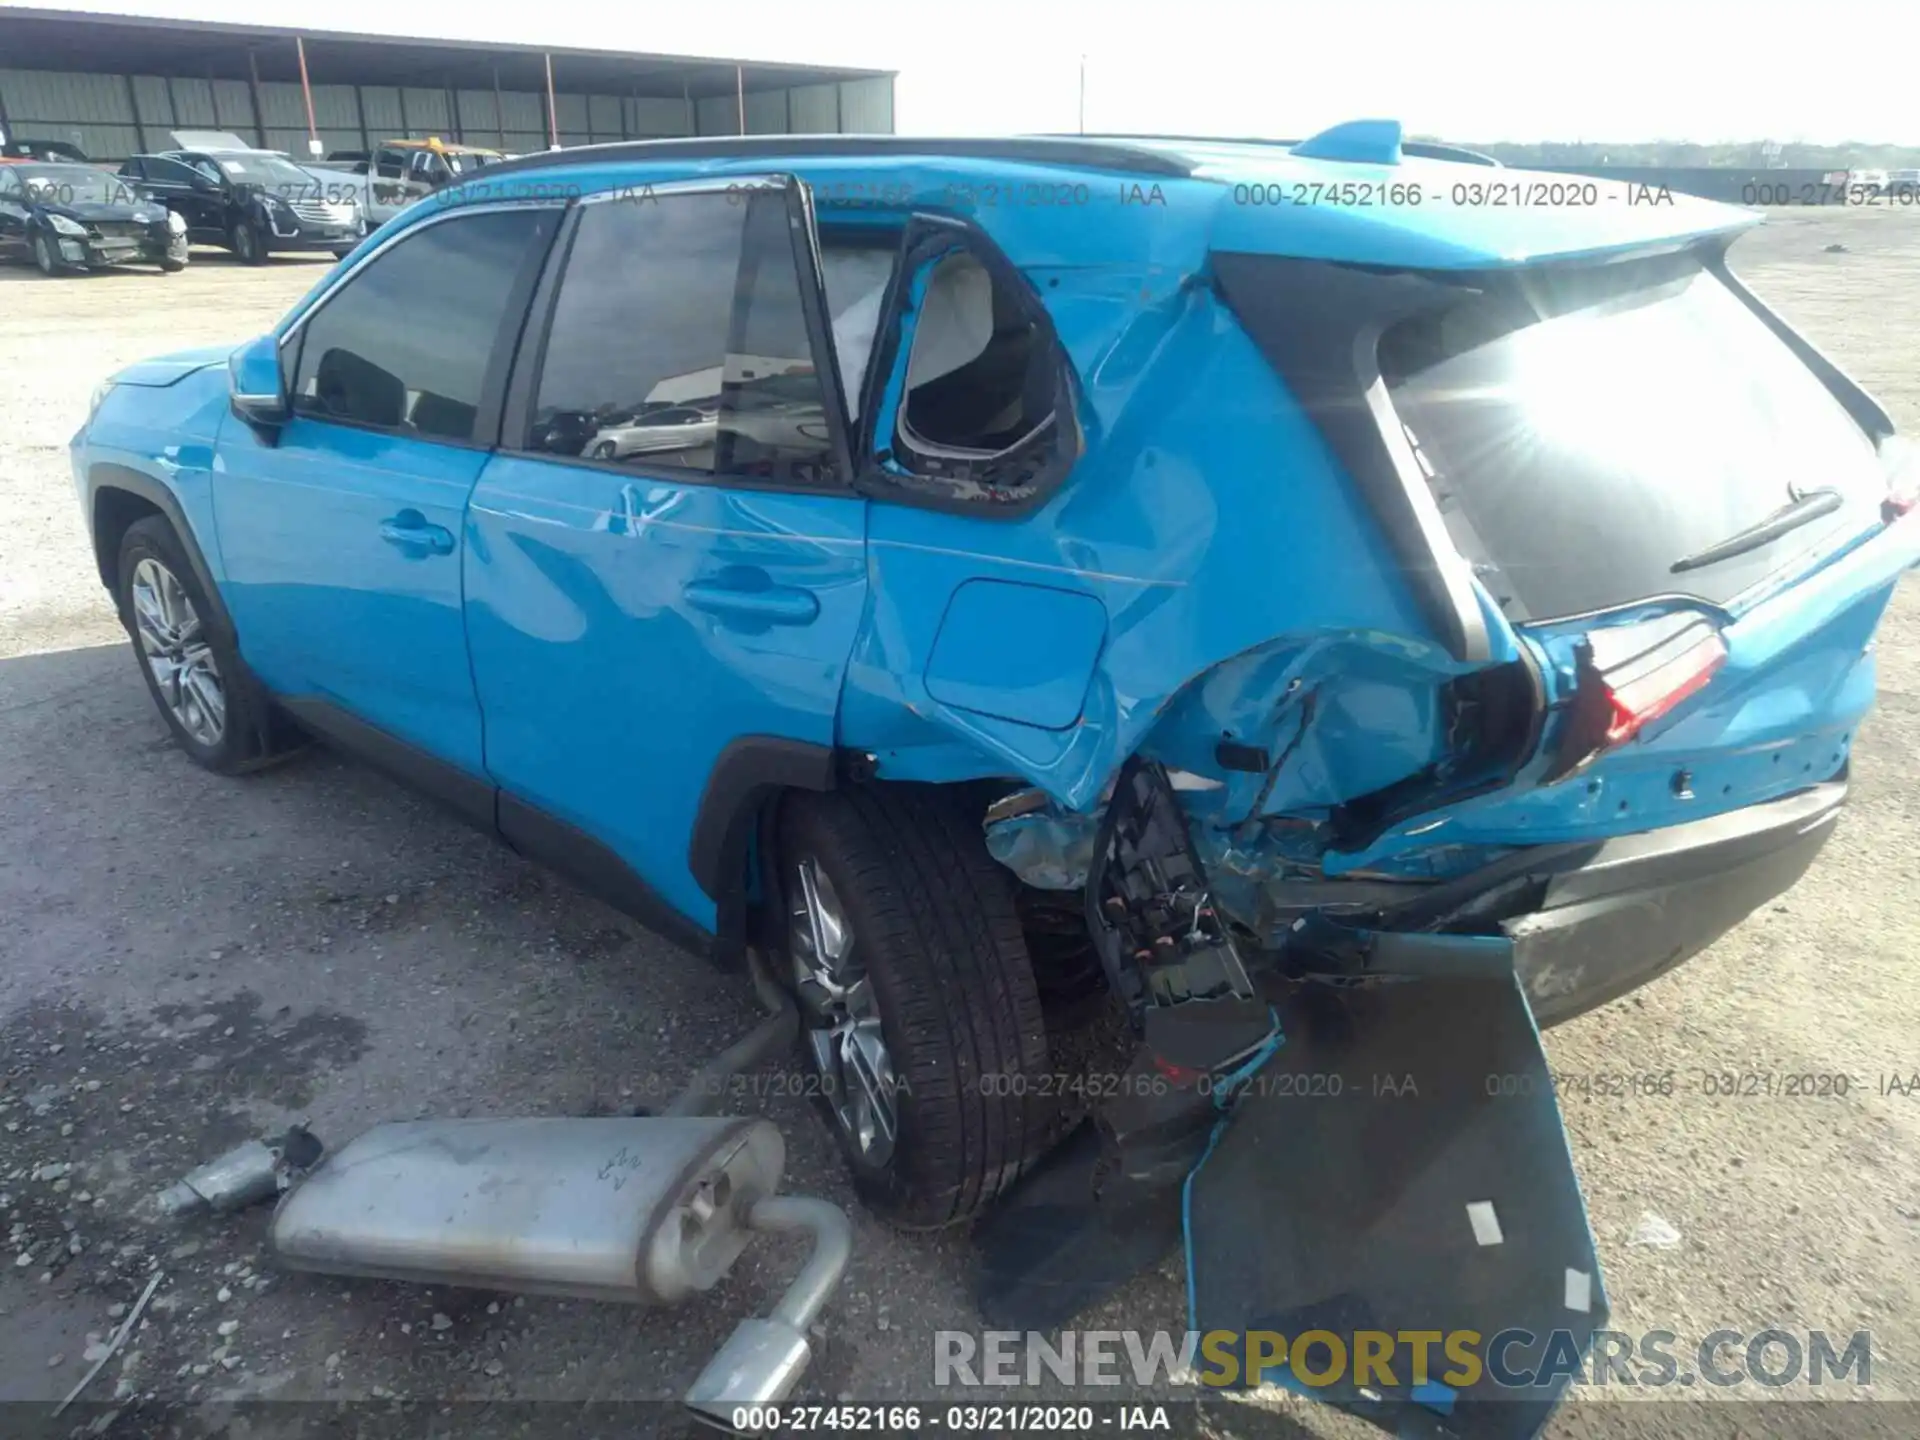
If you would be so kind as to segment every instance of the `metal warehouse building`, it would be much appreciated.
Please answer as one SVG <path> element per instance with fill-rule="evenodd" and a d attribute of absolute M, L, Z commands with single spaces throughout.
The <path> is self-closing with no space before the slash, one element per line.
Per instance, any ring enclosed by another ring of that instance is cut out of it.
<path fill-rule="evenodd" d="M 893 132 L 892 72 L 575 49 L 534 50 L 506 44 L 382 37 L 269 27 L 0 8 L 0 129 L 9 140 L 58 140 L 76 144 L 97 161 L 168 148 L 173 128 L 227 130 L 264 147 L 304 157 L 314 137 L 324 151 L 370 149 L 384 139 L 437 137 L 518 152 L 614 140 L 708 135 Z"/>

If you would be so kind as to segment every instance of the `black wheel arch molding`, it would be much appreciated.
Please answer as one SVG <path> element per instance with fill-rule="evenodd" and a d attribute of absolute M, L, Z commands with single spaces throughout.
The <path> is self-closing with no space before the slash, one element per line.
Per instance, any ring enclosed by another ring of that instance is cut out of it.
<path fill-rule="evenodd" d="M 219 627 L 224 639 L 238 643 L 235 628 L 221 591 L 191 523 L 176 493 L 160 480 L 130 467 L 105 461 L 89 468 L 85 510 L 100 579 L 111 595 L 117 590 L 119 538 L 140 514 L 129 512 L 124 524 L 118 524 L 109 544 L 102 532 L 102 506 L 115 491 L 130 496 L 168 519 L 208 601 L 209 622 Z"/>

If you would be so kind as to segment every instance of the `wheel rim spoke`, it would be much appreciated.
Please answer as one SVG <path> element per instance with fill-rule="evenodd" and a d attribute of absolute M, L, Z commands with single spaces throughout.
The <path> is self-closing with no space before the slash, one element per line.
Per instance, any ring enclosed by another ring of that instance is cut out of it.
<path fill-rule="evenodd" d="M 217 744 L 225 731 L 226 715 L 224 685 L 200 616 L 179 579 L 159 560 L 145 556 L 135 567 L 129 594 L 137 639 L 164 706 L 192 739 L 207 746 Z"/>
<path fill-rule="evenodd" d="M 872 986 L 860 957 L 859 944 L 828 875 L 811 856 L 795 864 L 789 907 L 789 943 L 797 991 L 806 1016 L 808 1046 L 823 1080 L 832 1114 L 853 1147 L 871 1164 L 882 1165 L 890 1159 L 898 1134 L 895 1072 L 878 1015 Z"/>

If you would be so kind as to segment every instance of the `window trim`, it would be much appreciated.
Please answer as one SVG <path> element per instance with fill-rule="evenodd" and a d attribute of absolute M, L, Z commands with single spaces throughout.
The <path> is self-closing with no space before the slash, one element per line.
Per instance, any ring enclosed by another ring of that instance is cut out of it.
<path fill-rule="evenodd" d="M 497 450 L 507 377 L 536 283 L 564 225 L 563 202 L 550 196 L 447 207 L 443 212 L 427 216 L 392 235 L 359 258 L 286 327 L 277 344 L 290 421 L 295 419 L 455 448 L 489 452 Z M 506 306 L 492 342 L 471 438 L 464 440 L 421 434 L 411 429 L 315 415 L 293 408 L 307 323 L 355 281 L 367 267 L 409 239 L 443 223 L 474 216 L 517 210 L 554 212 L 556 218 L 544 238 L 538 232 L 508 290 Z"/>
<path fill-rule="evenodd" d="M 830 433 L 834 479 L 820 484 L 656 466 L 645 470 L 627 463 L 535 450 L 525 443 L 536 404 L 536 382 L 543 371 L 560 290 L 583 216 L 591 206 L 632 199 L 634 184 L 624 184 L 575 198 L 548 255 L 517 351 L 500 414 L 500 451 L 520 458 L 672 484 L 764 492 L 856 497 L 856 460 L 826 309 L 816 222 L 809 187 L 795 175 L 778 173 L 710 176 L 643 184 L 650 200 L 705 194 L 773 194 L 786 196 L 789 237 L 804 318 Z M 737 301 L 741 270 L 736 261 L 735 288 Z"/>

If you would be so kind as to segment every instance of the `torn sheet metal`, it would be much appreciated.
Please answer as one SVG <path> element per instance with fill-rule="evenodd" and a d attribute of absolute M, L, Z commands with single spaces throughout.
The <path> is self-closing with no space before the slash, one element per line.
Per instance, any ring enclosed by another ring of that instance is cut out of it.
<path fill-rule="evenodd" d="M 1537 1434 L 1609 1314 L 1595 1247 L 1537 1030 L 1515 976 L 1509 942 L 1478 937 L 1379 935 L 1309 921 L 1293 956 L 1300 982 L 1279 1008 L 1285 1042 L 1248 1075 L 1186 1186 L 1185 1223 L 1192 1325 L 1197 1331 L 1274 1332 L 1290 1341 L 1315 1329 L 1340 1338 L 1347 1363 L 1330 1381 L 1324 1346 L 1299 1358 L 1313 1385 L 1284 1363 L 1264 1376 L 1403 1434 L 1515 1440 Z M 1456 1370 L 1436 1337 L 1427 1374 L 1417 1378 L 1404 1334 L 1476 1332 L 1481 1348 L 1506 1331 L 1523 1334 L 1503 1349 L 1496 1382 L 1493 1364 L 1455 1388 L 1439 1378 Z M 1358 1335 L 1387 1336 L 1389 1364 L 1356 1374 Z"/>

